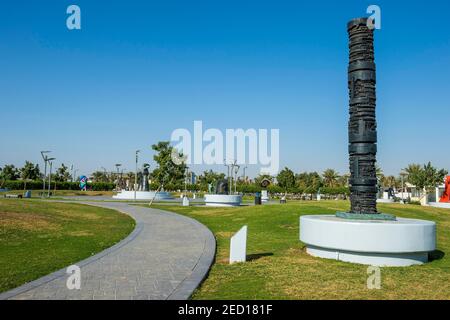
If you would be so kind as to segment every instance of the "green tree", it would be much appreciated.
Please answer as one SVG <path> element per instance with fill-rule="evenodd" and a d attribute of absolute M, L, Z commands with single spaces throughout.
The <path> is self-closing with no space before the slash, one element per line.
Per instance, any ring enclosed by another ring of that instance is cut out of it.
<path fill-rule="evenodd" d="M 431 162 L 429 162 L 421 167 L 421 166 L 417 164 L 411 164 L 403 170 L 408 174 L 407 181 L 415 186 L 418 190 L 421 196 L 421 198 L 429 192 L 433 188 L 442 183 L 443 179 L 447 175 L 448 171 L 444 169 L 438 169 L 432 166 Z"/>
<path fill-rule="evenodd" d="M 60 167 L 56 170 L 55 177 L 55 181 L 60 182 L 66 182 L 70 180 L 71 180 L 71 175 L 69 171 L 69 168 L 62 163 Z"/>
<path fill-rule="evenodd" d="M 225 174 L 223 173 L 219 173 L 212 171 L 214 170 L 208 170 L 210 171 L 205 171 L 198 177 L 198 181 L 202 188 L 205 189 L 210 183 L 213 184 L 216 182 L 216 181 L 225 179 Z"/>
<path fill-rule="evenodd" d="M 394 176 L 390 175 L 391 176 L 383 176 L 381 179 L 380 183 L 382 187 L 387 188 L 398 188 L 400 185 L 400 183 L 398 179 Z"/>
<path fill-rule="evenodd" d="M 24 167 L 20 168 L 19 170 L 20 178 L 24 180 L 37 180 L 41 178 L 41 173 L 38 164 L 34 165 L 31 161 L 26 161 Z"/>
<path fill-rule="evenodd" d="M 22 167 L 19 171 L 20 177 L 24 182 L 24 189 L 26 189 L 27 181 L 30 180 L 38 180 L 41 176 L 40 170 L 38 164 L 34 165 L 31 161 L 26 161 L 24 167 Z"/>
<path fill-rule="evenodd" d="M 174 185 L 183 185 L 185 176 L 187 166 L 184 162 L 180 161 L 182 163 L 175 163 L 172 158 L 173 155 L 177 157 L 177 159 L 183 159 L 183 154 L 179 153 L 172 147 L 168 141 L 163 141 L 151 146 L 156 153 L 154 156 L 154 160 L 158 166 L 151 174 L 152 179 L 156 180 L 159 185 L 165 185 L 169 184 Z"/>
<path fill-rule="evenodd" d="M 320 175 L 316 172 L 302 172 L 304 173 L 297 174 L 296 177 L 296 183 L 298 187 L 304 190 L 308 189 L 309 190 L 315 190 L 311 192 L 316 192 L 321 186 L 322 188 L 322 180 Z"/>
<path fill-rule="evenodd" d="M 349 185 L 348 180 L 349 182 L 350 175 L 351 174 L 347 173 L 342 175 L 338 178 L 338 181 L 339 187 L 348 187 Z"/>
<path fill-rule="evenodd" d="M 102 171 L 96 171 L 92 173 L 92 177 L 94 182 L 100 182 L 105 183 L 109 182 L 108 174 L 106 172 Z"/>
<path fill-rule="evenodd" d="M 331 169 L 327 169 L 323 172 L 322 176 L 323 178 L 323 182 L 324 186 L 332 188 L 338 186 L 339 182 L 338 184 L 339 174 L 335 170 Z"/>
<path fill-rule="evenodd" d="M 292 189 L 295 185 L 295 176 L 293 171 L 286 167 L 284 169 L 280 171 L 277 177 L 278 186 L 279 186 L 285 190 Z"/>
<path fill-rule="evenodd" d="M 6 165 L 4 166 L 2 172 L 1 170 L 1 175 L 2 179 L 7 180 L 16 180 L 20 177 L 19 172 L 19 171 L 15 166 L 11 164 L 12 165 Z"/>

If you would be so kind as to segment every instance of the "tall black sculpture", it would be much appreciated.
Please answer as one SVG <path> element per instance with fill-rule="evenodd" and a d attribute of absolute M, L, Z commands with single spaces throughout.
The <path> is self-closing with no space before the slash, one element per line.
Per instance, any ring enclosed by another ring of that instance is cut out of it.
<path fill-rule="evenodd" d="M 376 201 L 377 196 L 376 159 L 377 146 L 376 117 L 375 109 L 376 105 L 376 70 L 374 60 L 373 30 L 367 27 L 367 18 L 359 18 L 350 21 L 347 26 L 349 37 L 349 46 L 350 52 L 349 56 L 348 83 L 350 99 L 350 118 L 348 126 L 349 134 L 349 148 L 350 170 L 351 176 L 349 181 L 350 187 L 351 213 L 362 214 L 377 214 Z"/>

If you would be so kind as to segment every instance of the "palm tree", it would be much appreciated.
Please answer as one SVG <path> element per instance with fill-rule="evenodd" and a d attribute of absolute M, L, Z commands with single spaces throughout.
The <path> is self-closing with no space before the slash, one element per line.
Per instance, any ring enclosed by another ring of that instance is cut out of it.
<path fill-rule="evenodd" d="M 323 173 L 322 175 L 324 184 L 327 187 L 336 187 L 338 184 L 339 174 L 333 169 L 326 169 Z"/>

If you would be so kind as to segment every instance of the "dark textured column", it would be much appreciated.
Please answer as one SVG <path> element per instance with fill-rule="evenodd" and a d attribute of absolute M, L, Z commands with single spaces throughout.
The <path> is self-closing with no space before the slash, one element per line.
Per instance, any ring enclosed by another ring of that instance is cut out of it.
<path fill-rule="evenodd" d="M 350 98 L 350 118 L 348 126 L 349 132 L 349 147 L 350 169 L 351 176 L 349 181 L 350 187 L 351 213 L 366 214 L 376 214 L 377 183 L 375 166 L 377 147 L 376 116 L 375 112 L 376 102 L 376 72 L 374 60 L 373 31 L 367 27 L 367 18 L 358 18 L 350 21 L 347 26 L 349 37 L 349 43 L 350 55 L 348 73 L 348 82 Z"/>

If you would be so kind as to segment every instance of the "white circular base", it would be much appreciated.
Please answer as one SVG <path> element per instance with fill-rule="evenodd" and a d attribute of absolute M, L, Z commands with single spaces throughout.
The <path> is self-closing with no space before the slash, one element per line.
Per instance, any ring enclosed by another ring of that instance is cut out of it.
<path fill-rule="evenodd" d="M 136 191 L 136 200 L 147 200 L 149 201 L 153 199 L 157 201 L 164 200 L 169 200 L 173 199 L 169 192 L 157 192 L 157 193 L 153 191 Z M 122 191 L 117 194 L 118 195 L 113 196 L 113 199 L 120 200 L 134 200 L 135 198 L 135 191 L 128 191 L 122 190 Z"/>
<path fill-rule="evenodd" d="M 428 205 L 434 207 L 441 208 L 445 208 L 450 209 L 450 202 L 429 202 Z"/>
<path fill-rule="evenodd" d="M 377 199 L 376 202 L 379 203 L 393 203 L 395 202 L 394 199 L 389 199 L 379 198 L 381 199 Z"/>
<path fill-rule="evenodd" d="M 300 216 L 300 240 L 307 245 L 307 253 L 318 257 L 375 266 L 408 266 L 428 262 L 428 252 L 434 251 L 436 247 L 436 224 L 431 221 L 397 218 L 397 221 L 361 220 L 348 220 L 329 215 Z"/>
<path fill-rule="evenodd" d="M 261 201 L 262 203 L 266 203 L 269 202 L 270 198 L 269 199 L 268 191 L 266 190 L 262 190 L 261 195 Z"/>
<path fill-rule="evenodd" d="M 228 195 L 210 194 L 206 194 L 205 197 L 205 204 L 206 206 L 219 207 L 229 207 L 240 206 L 242 202 L 242 196 L 240 195 Z"/>

